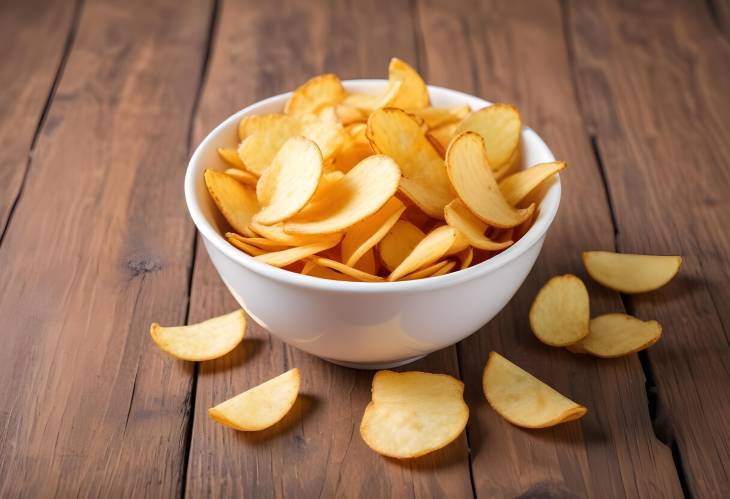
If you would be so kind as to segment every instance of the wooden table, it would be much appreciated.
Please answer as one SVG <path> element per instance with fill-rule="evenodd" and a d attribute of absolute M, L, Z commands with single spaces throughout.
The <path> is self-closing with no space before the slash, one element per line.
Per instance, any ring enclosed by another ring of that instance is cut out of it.
<path fill-rule="evenodd" d="M 448 0 L 277 1 L 229 0 L 7 0 L 0 5 L 0 497 L 171 497 L 175 496 L 326 497 L 728 497 L 730 493 L 730 204 L 730 6 L 721 0 L 613 1 L 504 0 L 460 2 Z M 508 307 L 493 321 L 456 346 L 431 355 L 408 368 L 449 373 L 464 380 L 471 414 L 466 434 L 443 450 L 413 461 L 387 460 L 367 449 L 357 432 L 373 374 L 333 366 L 282 344 L 252 322 L 244 345 L 225 358 L 196 365 L 171 359 L 152 345 L 147 328 L 152 320 L 171 325 L 198 321 L 236 308 L 199 243 L 183 202 L 182 181 L 190 150 L 223 118 L 258 99 L 290 89 L 313 75 L 330 70 L 345 78 L 384 77 L 391 55 L 413 63 L 429 82 L 517 105 L 526 119 L 568 163 L 561 210 L 534 271 Z M 525 316 L 533 296 L 550 275 L 575 272 L 589 282 L 593 312 L 623 311 L 664 324 L 663 340 L 646 352 L 615 360 L 598 360 L 543 346 L 530 333 Z M 590 409 L 581 422 L 528 432 L 508 425 L 488 407 L 480 390 L 481 369 L 492 348 L 503 353 Z M 269 431 L 242 435 L 214 423 L 205 413 L 210 406 L 283 371 L 288 365 L 302 368 L 304 394 L 282 424 Z M 667 288 L 642 296 L 620 296 L 590 283 L 578 257 L 587 248 L 684 255 L 682 273 Z"/>

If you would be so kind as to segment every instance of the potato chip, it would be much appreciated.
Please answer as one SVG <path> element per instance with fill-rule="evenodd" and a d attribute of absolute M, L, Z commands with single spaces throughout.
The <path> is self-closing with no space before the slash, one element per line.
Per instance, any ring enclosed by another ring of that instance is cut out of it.
<path fill-rule="evenodd" d="M 343 102 L 344 105 L 356 108 L 364 111 L 370 113 L 378 109 L 391 106 L 398 95 L 403 84 L 401 80 L 390 80 L 381 95 L 364 94 L 360 93 L 349 94 Z"/>
<path fill-rule="evenodd" d="M 460 262 L 460 271 L 470 266 L 474 258 L 474 250 L 471 246 L 456 255 Z"/>
<path fill-rule="evenodd" d="M 441 267 L 435 272 L 431 275 L 431 277 L 435 277 L 449 273 L 456 265 L 457 262 L 453 260 L 448 260 L 445 265 Z"/>
<path fill-rule="evenodd" d="M 307 259 L 320 266 L 330 268 L 344 274 L 352 277 L 361 281 L 370 282 L 377 282 L 385 280 L 377 275 L 370 274 L 332 259 L 314 256 Z"/>
<path fill-rule="evenodd" d="M 344 143 L 346 135 L 342 126 L 338 121 L 334 120 L 320 119 L 310 115 L 306 115 L 299 118 L 301 125 L 300 134 L 316 143 L 320 150 L 325 163 L 330 162 L 336 155 L 342 147 Z"/>
<path fill-rule="evenodd" d="M 375 255 L 375 249 L 371 248 L 363 254 L 363 255 L 353 267 L 356 269 L 369 274 L 377 275 L 380 267 L 377 259 Z"/>
<path fill-rule="evenodd" d="M 434 218 L 443 219 L 443 208 L 456 196 L 449 180 L 443 160 L 427 139 L 415 120 L 407 112 L 394 108 L 377 110 L 369 116 L 368 122 L 367 135 L 374 150 L 392 157 L 400 167 L 403 177 L 400 182 L 399 189 L 428 215 Z"/>
<path fill-rule="evenodd" d="M 226 240 L 233 246 L 251 256 L 259 256 L 265 254 L 269 252 L 269 250 L 265 250 L 257 247 L 245 241 L 243 236 L 241 236 L 238 234 L 229 232 L 225 234 Z"/>
<path fill-rule="evenodd" d="M 287 245 L 283 245 L 265 238 L 255 237 L 246 237 L 233 233 L 227 233 L 226 238 L 234 239 L 242 243 L 253 246 L 267 252 L 272 251 L 278 251 L 287 249 Z"/>
<path fill-rule="evenodd" d="M 208 415 L 220 424 L 241 431 L 258 431 L 271 427 L 282 419 L 291 410 L 298 396 L 300 385 L 300 373 L 298 368 L 294 368 L 266 382 L 244 392 L 213 407 L 208 409 Z"/>
<path fill-rule="evenodd" d="M 433 276 L 437 272 L 447 265 L 452 262 L 448 260 L 442 260 L 435 263 L 417 271 L 411 273 L 398 280 L 404 281 L 407 280 L 413 280 L 420 279 Z"/>
<path fill-rule="evenodd" d="M 254 192 L 237 181 L 224 173 L 208 169 L 204 173 L 204 179 L 208 192 L 223 216 L 229 224 L 236 232 L 249 236 L 254 235 L 248 225 L 259 208 Z"/>
<path fill-rule="evenodd" d="M 378 253 L 380 258 L 387 270 L 391 272 L 396 269 L 426 235 L 426 234 L 413 224 L 404 220 L 398 220 L 377 245 Z"/>
<path fill-rule="evenodd" d="M 284 225 L 285 232 L 292 234 L 326 234 L 342 231 L 351 227 L 379 210 L 396 191 L 400 177 L 400 170 L 392 159 L 383 155 L 369 156 L 351 170 L 329 190 L 328 196 L 319 203 L 312 203 Z"/>
<path fill-rule="evenodd" d="M 389 105 L 403 109 L 421 109 L 429 106 L 429 98 L 428 89 L 425 83 L 419 74 L 409 65 L 403 61 L 395 57 L 391 59 L 389 66 L 389 81 L 401 81 L 402 84 L 395 98 Z"/>
<path fill-rule="evenodd" d="M 164 351 L 179 359 L 193 361 L 203 361 L 219 358 L 233 350 L 244 339 L 246 324 L 246 319 L 242 309 L 228 314 L 210 319 L 200 323 L 174 327 L 162 327 L 157 323 L 153 323 L 150 328 L 150 333 L 154 342 Z"/>
<path fill-rule="evenodd" d="M 470 245 L 483 250 L 495 251 L 503 249 L 511 245 L 512 241 L 510 240 L 499 242 L 486 237 L 485 233 L 487 226 L 469 210 L 463 202 L 457 198 L 447 205 L 444 211 L 447 224 L 459 231 L 466 239 Z"/>
<path fill-rule="evenodd" d="M 322 235 L 294 235 L 284 232 L 284 223 L 268 226 L 252 222 L 250 225 L 251 229 L 257 234 L 276 243 L 282 244 L 288 246 L 301 246 L 317 242 L 323 242 L 326 240 L 333 240 L 335 244 L 339 241 L 342 235 L 341 233 L 335 233 L 324 236 Z"/>
<path fill-rule="evenodd" d="M 281 115 L 267 115 L 279 117 L 266 126 L 244 138 L 238 148 L 238 154 L 246 170 L 259 177 L 271 163 L 279 150 L 289 138 L 302 134 L 302 128 L 300 120 L 294 117 Z"/>
<path fill-rule="evenodd" d="M 318 186 L 322 172 L 322 156 L 319 149 L 315 143 L 303 137 L 294 137 L 286 141 L 274 158 L 271 164 L 262 174 L 257 185 L 257 197 L 261 208 L 259 212 L 254 215 L 253 220 L 266 225 L 270 225 L 288 219 L 297 213 L 309 202 Z"/>
<path fill-rule="evenodd" d="M 455 123 L 457 124 L 463 120 L 471 111 L 469 105 L 463 105 L 452 107 L 428 107 L 420 109 L 407 109 L 408 112 L 417 116 L 424 121 L 428 129 L 430 130 Z"/>
<path fill-rule="evenodd" d="M 503 418 L 514 425 L 526 428 L 544 428 L 580 418 L 588 412 L 586 408 L 572 401 L 538 379 L 495 352 L 490 352 L 483 376 L 483 391 L 490 406 Z"/>
<path fill-rule="evenodd" d="M 637 352 L 647 348 L 655 343 L 660 339 L 662 332 L 662 326 L 656 321 L 643 321 L 632 316 L 620 313 L 612 313 L 599 316 L 590 320 L 590 334 L 575 345 L 571 345 L 571 351 L 591 354 L 598 357 L 609 358 L 619 357 Z"/>
<path fill-rule="evenodd" d="M 312 203 L 323 201 L 329 194 L 329 189 L 344 177 L 344 173 L 338 170 L 334 170 L 323 173 L 316 190 L 311 200 Z"/>
<path fill-rule="evenodd" d="M 331 241 L 333 240 L 325 240 L 322 242 L 318 242 L 290 248 L 285 250 L 263 254 L 253 257 L 257 260 L 276 267 L 284 267 L 298 261 L 335 246 L 339 243 L 339 240 Z"/>
<path fill-rule="evenodd" d="M 589 332 L 589 320 L 590 316 L 588 292 L 583 282 L 577 277 L 570 274 L 554 277 L 547 282 L 538 293 L 534 300 L 529 313 L 529 320 L 532 331 L 539 340 L 546 344 L 554 346 L 564 346 L 574 344 L 587 336 Z"/>
<path fill-rule="evenodd" d="M 372 400 L 366 407 L 360 427 L 360 434 L 367 445 L 376 452 L 394 458 L 412 458 L 424 455 L 446 446 L 454 440 L 463 432 L 468 420 L 469 410 L 463 399 L 464 386 L 462 382 L 448 375 L 419 372 L 407 372 L 379 371 L 374 376 L 372 386 Z"/>
<path fill-rule="evenodd" d="M 339 78 L 333 74 L 323 74 L 311 79 L 296 89 L 292 94 L 285 106 L 285 113 L 289 115 L 316 114 L 324 108 L 328 106 L 335 106 L 344 99 L 346 94 Z"/>
<path fill-rule="evenodd" d="M 228 168 L 223 172 L 227 175 L 233 178 L 237 181 L 245 185 L 255 188 L 258 181 L 257 177 L 247 171 L 236 168 Z"/>
<path fill-rule="evenodd" d="M 516 108 L 508 104 L 494 104 L 472 113 L 463 120 L 456 130 L 456 134 L 468 131 L 475 132 L 483 138 L 486 151 L 487 163 L 493 170 L 497 170 L 509 164 L 519 146 L 522 124 L 521 118 Z"/>
<path fill-rule="evenodd" d="M 635 254 L 625 254 L 603 251 L 589 251 L 582 254 L 583 262 L 588 274 L 596 281 L 604 286 L 619 292 L 630 294 L 647 292 L 655 290 L 667 284 L 679 271 L 683 258 L 679 256 L 662 256 Z"/>
<path fill-rule="evenodd" d="M 473 214 L 489 225 L 501 228 L 508 228 L 518 225 L 526 220 L 535 209 L 534 204 L 525 209 L 515 209 L 506 201 L 499 188 L 489 167 L 485 153 L 484 142 L 480 136 L 473 132 L 463 132 L 452 141 L 446 154 L 446 161 L 448 176 L 460 198 Z"/>
<path fill-rule="evenodd" d="M 499 187 L 507 202 L 513 206 L 517 206 L 537 187 L 542 183 L 564 169 L 567 165 L 562 161 L 546 163 L 539 164 L 511 175 L 507 177 L 499 183 Z"/>
<path fill-rule="evenodd" d="M 456 134 L 456 131 L 459 125 L 458 123 L 453 123 L 445 125 L 429 130 L 427 135 L 439 144 L 438 150 L 440 151 L 442 156 L 444 156 L 450 142 Z"/>
<path fill-rule="evenodd" d="M 456 229 L 456 236 L 453 243 L 444 256 L 449 256 L 457 254 L 471 246 L 465 236 L 460 232 Z"/>
<path fill-rule="evenodd" d="M 342 240 L 342 261 L 349 266 L 355 266 L 362 256 L 375 246 L 395 224 L 405 209 L 405 207 L 401 201 L 395 197 L 391 197 L 377 212 L 349 228 L 346 232 Z"/>
<path fill-rule="evenodd" d="M 452 246 L 457 236 L 457 231 L 448 225 L 444 225 L 435 229 L 425 236 L 410 253 L 387 278 L 390 282 L 396 280 L 412 272 L 428 266 L 442 258 Z"/>
<path fill-rule="evenodd" d="M 335 107 L 335 112 L 339 120 L 343 125 L 347 125 L 367 121 L 368 112 L 352 105 L 343 103 Z"/>
<path fill-rule="evenodd" d="M 228 164 L 228 165 L 240 170 L 242 170 L 244 167 L 243 163 L 238 155 L 237 151 L 235 149 L 227 148 L 218 148 L 217 151 L 222 160 Z"/>
<path fill-rule="evenodd" d="M 342 281 L 359 282 L 359 280 L 355 278 L 336 271 L 330 268 L 321 266 L 308 260 L 301 272 L 304 275 L 326 279 Z"/>
<path fill-rule="evenodd" d="M 350 127 L 346 132 L 342 147 L 334 158 L 334 167 L 343 172 L 347 172 L 364 159 L 369 156 L 374 154 L 371 146 L 366 136 L 366 123 L 359 123 Z"/>
<path fill-rule="evenodd" d="M 254 134 L 268 129 L 274 127 L 274 128 L 282 126 L 286 123 L 290 124 L 297 123 L 291 117 L 281 114 L 269 114 L 265 115 L 249 115 L 244 117 L 239 124 L 238 133 L 241 141 Z"/>

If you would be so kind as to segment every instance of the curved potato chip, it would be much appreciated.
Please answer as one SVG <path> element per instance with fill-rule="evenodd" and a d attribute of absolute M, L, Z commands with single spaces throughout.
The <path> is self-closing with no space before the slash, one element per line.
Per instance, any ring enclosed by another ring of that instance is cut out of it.
<path fill-rule="evenodd" d="M 332 269 L 361 281 L 370 282 L 376 282 L 383 281 L 383 278 L 357 269 L 344 264 L 335 260 L 314 256 L 307 259 L 320 266 Z"/>
<path fill-rule="evenodd" d="M 253 222 L 250 225 L 253 232 L 273 242 L 282 244 L 288 246 L 299 246 L 327 240 L 334 240 L 335 244 L 341 239 L 342 233 L 336 233 L 325 235 L 295 235 L 284 233 L 284 224 L 282 223 L 268 226 Z"/>
<path fill-rule="evenodd" d="M 357 165 L 329 189 L 327 197 L 320 202 L 312 203 L 285 224 L 284 229 L 289 234 L 327 234 L 345 230 L 378 211 L 396 191 L 400 177 L 400 170 L 391 158 L 381 155 L 375 155 L 367 158 Z"/>
<path fill-rule="evenodd" d="M 242 309 L 228 314 L 210 319 L 200 323 L 174 327 L 162 327 L 157 323 L 153 323 L 150 328 L 150 333 L 154 342 L 164 351 L 179 359 L 193 361 L 203 361 L 219 358 L 233 350 L 243 339 L 245 334 L 246 322 L 245 316 Z"/>
<path fill-rule="evenodd" d="M 394 100 L 389 105 L 403 109 L 420 109 L 429 106 L 429 98 L 428 89 L 425 83 L 419 74 L 409 65 L 403 61 L 394 57 L 389 64 L 389 81 L 401 81 L 402 85 Z"/>
<path fill-rule="evenodd" d="M 448 225 L 437 227 L 423 238 L 410 253 L 387 278 L 389 281 L 393 281 L 415 271 L 428 266 L 442 258 L 452 246 L 457 236 L 457 231 Z"/>
<path fill-rule="evenodd" d="M 335 107 L 335 112 L 339 120 L 343 125 L 347 125 L 359 122 L 363 122 L 366 121 L 368 113 L 353 105 L 344 103 Z"/>
<path fill-rule="evenodd" d="M 496 103 L 472 113 L 463 120 L 456 130 L 456 134 L 468 131 L 475 132 L 483 138 L 489 165 L 493 170 L 498 170 L 506 165 L 510 164 L 510 160 L 519 146 L 522 124 L 521 118 L 516 108 L 512 105 Z"/>
<path fill-rule="evenodd" d="M 428 107 L 420 109 L 407 109 L 408 112 L 417 116 L 424 121 L 428 128 L 430 130 L 462 121 L 471 111 L 469 106 L 465 104 L 460 106 L 450 107 Z"/>
<path fill-rule="evenodd" d="M 287 249 L 287 245 L 275 242 L 265 238 L 255 237 L 246 237 L 233 233 L 227 233 L 226 238 L 234 239 L 239 242 L 256 247 L 264 251 L 278 251 Z"/>
<path fill-rule="evenodd" d="M 500 228 L 508 228 L 518 225 L 526 220 L 535 209 L 534 204 L 525 209 L 514 209 L 504 198 L 488 165 L 485 151 L 484 142 L 480 136 L 473 132 L 463 132 L 452 141 L 446 154 L 446 165 L 449 179 L 461 199 L 471 212 L 487 224 Z"/>
<path fill-rule="evenodd" d="M 665 256 L 634 254 L 625 254 L 603 251 L 589 251 L 582 254 L 583 262 L 588 274 L 596 281 L 604 286 L 619 292 L 630 294 L 647 292 L 655 290 L 667 284 L 679 271 L 683 258 L 679 256 Z"/>
<path fill-rule="evenodd" d="M 463 202 L 457 198 L 447 205 L 444 210 L 445 217 L 447 224 L 459 231 L 464 236 L 471 246 L 484 250 L 495 251 L 503 249 L 511 245 L 512 241 L 508 240 L 503 242 L 499 242 L 486 237 L 485 233 L 487 226 L 469 210 Z"/>
<path fill-rule="evenodd" d="M 346 231 L 342 241 L 341 253 L 343 262 L 350 266 L 355 266 L 362 256 L 375 246 L 395 224 L 405 209 L 405 207 L 401 201 L 395 197 L 391 197 L 377 212 L 354 225 Z"/>
<path fill-rule="evenodd" d="M 314 203 L 323 201 L 328 194 L 331 187 L 344 177 L 344 173 L 338 170 L 334 170 L 323 173 L 316 190 L 310 202 Z"/>
<path fill-rule="evenodd" d="M 223 216 L 232 228 L 239 233 L 249 236 L 254 235 L 249 227 L 252 218 L 259 208 L 254 192 L 224 173 L 207 169 L 204 173 L 204 179 L 208 192 Z"/>
<path fill-rule="evenodd" d="M 471 246 L 456 255 L 460 262 L 460 271 L 470 266 L 474 258 L 474 251 Z"/>
<path fill-rule="evenodd" d="M 258 431 L 271 427 L 282 419 L 291 410 L 298 396 L 300 385 L 300 373 L 298 368 L 294 368 L 266 382 L 244 392 L 213 407 L 208 409 L 208 415 L 219 423 L 240 431 Z"/>
<path fill-rule="evenodd" d="M 399 189 L 428 215 L 434 218 L 443 219 L 443 208 L 456 196 L 449 180 L 443 160 L 428 140 L 413 117 L 400 109 L 388 108 L 374 111 L 368 119 L 367 136 L 374 150 L 392 157 L 401 169 L 403 177 L 400 182 Z"/>
<path fill-rule="evenodd" d="M 299 118 L 301 125 L 301 130 L 299 134 L 315 142 L 320 149 L 324 162 L 330 161 L 338 152 L 342 147 L 345 140 L 346 134 L 342 126 L 338 121 L 334 120 L 321 119 L 310 115 L 306 115 Z"/>
<path fill-rule="evenodd" d="M 532 190 L 551 177 L 566 168 L 566 163 L 562 161 L 555 161 L 557 162 L 544 163 L 536 165 L 511 175 L 507 177 L 499 183 L 499 187 L 507 202 L 513 206 L 516 206 L 528 196 Z"/>
<path fill-rule="evenodd" d="M 244 242 L 244 237 L 238 234 L 229 232 L 225 234 L 225 236 L 227 241 L 233 246 L 251 256 L 257 256 L 262 255 L 268 253 L 268 250 L 264 250 L 252 245 L 245 241 Z"/>
<path fill-rule="evenodd" d="M 376 452 L 386 456 L 397 458 L 412 458 L 424 455 L 446 446 L 462 433 L 468 420 L 469 410 L 463 398 L 464 386 L 462 382 L 448 375 L 419 372 L 406 372 L 380 371 L 375 374 L 372 384 L 372 399 L 366 408 L 360 427 L 360 434 L 367 445 Z"/>
<path fill-rule="evenodd" d="M 377 245 L 377 247 L 380 258 L 387 270 L 391 272 L 396 269 L 426 235 L 426 234 L 413 224 L 405 220 L 397 220 L 393 227 L 388 231 Z"/>
<path fill-rule="evenodd" d="M 411 273 L 398 280 L 404 281 L 407 280 L 413 280 L 425 278 L 433 276 L 437 272 L 442 268 L 449 264 L 451 262 L 448 260 L 442 260 L 422 269 Z"/>
<path fill-rule="evenodd" d="M 244 168 L 243 162 L 241 160 L 236 150 L 231 148 L 218 148 L 217 151 L 220 158 L 229 165 L 240 170 Z"/>
<path fill-rule="evenodd" d="M 343 100 L 345 96 L 345 91 L 339 78 L 333 74 L 323 74 L 310 79 L 295 90 L 290 97 L 285 106 L 285 113 L 289 115 L 296 115 L 312 113 L 316 113 L 328 106 L 334 106 Z"/>
<path fill-rule="evenodd" d="M 371 146 L 366 136 L 366 123 L 359 123 L 350 127 L 345 136 L 343 145 L 337 154 L 334 158 L 334 167 L 343 172 L 347 172 L 364 159 L 369 156 L 374 154 Z"/>
<path fill-rule="evenodd" d="M 398 80 L 390 80 L 386 86 L 382 94 L 376 95 L 357 93 L 350 94 L 344 99 L 343 104 L 349 106 L 362 110 L 368 113 L 391 105 L 399 93 L 403 82 Z"/>
<path fill-rule="evenodd" d="M 282 126 L 283 123 L 293 123 L 290 117 L 282 114 L 269 114 L 267 115 L 250 115 L 246 116 L 240 121 L 238 130 L 239 138 L 242 141 L 249 136 L 272 127 L 277 127 Z"/>
<path fill-rule="evenodd" d="M 257 260 L 276 267 L 284 267 L 298 261 L 335 246 L 339 243 L 339 238 L 334 243 L 330 240 L 290 248 L 285 250 L 263 254 L 253 257 Z"/>
<path fill-rule="evenodd" d="M 263 224 L 271 225 L 289 218 L 296 214 L 310 201 L 318 186 L 322 173 L 322 156 L 319 149 L 315 143 L 303 137 L 294 137 L 286 141 L 274 158 L 271 164 L 262 174 L 257 185 L 257 195 L 261 210 L 253 216 L 253 220 Z"/>
<path fill-rule="evenodd" d="M 353 267 L 358 270 L 368 273 L 368 274 L 377 275 L 379 270 L 379 267 L 374 248 L 371 248 L 363 254 L 363 255 Z"/>
<path fill-rule="evenodd" d="M 359 282 L 359 280 L 350 276 L 341 273 L 327 267 L 323 267 L 311 261 L 307 261 L 301 272 L 304 275 L 326 279 L 342 281 Z"/>
<path fill-rule="evenodd" d="M 539 340 L 546 344 L 553 346 L 564 346 L 576 343 L 588 335 L 590 313 L 588 292 L 583 282 L 578 277 L 569 274 L 552 278 L 544 285 L 535 298 L 529 312 L 529 320 L 532 331 Z"/>
<path fill-rule="evenodd" d="M 599 316 L 590 320 L 590 334 L 578 343 L 570 346 L 571 351 L 583 353 L 589 353 L 595 356 L 605 358 L 615 358 L 641 351 L 656 343 L 660 339 L 662 332 L 662 327 L 656 320 L 644 321 L 626 314 L 618 313 L 612 313 Z"/>
<path fill-rule="evenodd" d="M 455 134 L 459 124 L 457 123 L 452 123 L 429 130 L 428 135 L 434 141 L 438 144 L 437 148 L 443 156 Z"/>
<path fill-rule="evenodd" d="M 271 163 L 281 147 L 290 138 L 302 134 L 302 127 L 298 118 L 282 115 L 267 126 L 244 138 L 238 148 L 238 154 L 246 170 L 259 177 Z"/>
<path fill-rule="evenodd" d="M 456 265 L 457 261 L 451 260 L 446 262 L 446 265 L 445 265 L 440 268 L 429 277 L 435 277 L 449 273 Z"/>
<path fill-rule="evenodd" d="M 483 391 L 490 406 L 503 418 L 514 425 L 526 428 L 544 428 L 580 418 L 588 412 L 586 408 L 574 402 L 500 355 L 495 352 L 490 352 L 483 376 Z"/>
<path fill-rule="evenodd" d="M 250 186 L 255 188 L 258 181 L 257 177 L 247 171 L 236 168 L 228 168 L 223 172 L 227 175 L 233 178 L 239 182 L 245 185 Z"/>

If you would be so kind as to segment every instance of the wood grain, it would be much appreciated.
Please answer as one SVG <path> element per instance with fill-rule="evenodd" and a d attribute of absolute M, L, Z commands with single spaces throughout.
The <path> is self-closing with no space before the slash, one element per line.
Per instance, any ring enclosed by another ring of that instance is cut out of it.
<path fill-rule="evenodd" d="M 48 3 L 44 0 L 14 1 L 0 2 L 0 89 L 0 107 L 2 114 L 0 121 L 0 241 L 12 207 L 20 191 L 30 158 L 32 144 L 66 49 L 66 42 L 72 34 L 75 10 L 75 3 L 69 1 Z"/>
<path fill-rule="evenodd" d="M 188 496 L 351 497 L 355 496 L 390 497 L 468 497 L 471 492 L 465 437 L 461 437 L 446 449 L 407 463 L 386 459 L 367 448 L 359 435 L 359 422 L 370 397 L 371 372 L 338 367 L 284 345 L 250 320 L 247 336 L 241 347 L 222 359 L 201 363 L 197 386 L 194 423 L 186 492 Z M 332 2 L 329 6 L 303 1 L 277 2 L 273 3 L 223 1 L 208 79 L 201 102 L 195 137 L 198 141 L 223 118 L 257 99 L 292 89 L 310 77 L 331 70 L 346 78 L 386 75 L 389 57 L 396 54 L 412 62 L 416 60 L 411 11 L 404 2 Z M 302 393 L 295 407 L 280 424 L 262 433 L 241 434 L 216 424 L 205 414 L 209 407 L 295 366 L 302 370 Z M 193 280 L 190 321 L 196 321 L 232 310 L 236 306 L 223 286 L 200 242 Z M 407 369 L 458 374 L 454 347 L 432 355 Z"/>
<path fill-rule="evenodd" d="M 31 171 L 0 250 L 0 326 L 4 342 L 0 358 L 0 497 L 142 497 L 168 497 L 181 494 L 185 442 L 184 438 L 192 368 L 173 361 L 154 348 L 147 331 L 152 320 L 175 325 L 184 320 L 188 298 L 187 284 L 191 258 L 192 227 L 187 219 L 181 191 L 190 122 L 206 43 L 210 3 L 194 1 L 125 2 L 86 0 L 72 51 L 34 152 Z"/>
<path fill-rule="evenodd" d="M 492 1 L 469 5 L 437 0 L 418 1 L 428 72 L 426 76 L 431 83 L 453 87 L 485 97 L 489 100 L 514 103 L 522 112 L 524 121 L 539 132 L 559 159 L 567 160 L 569 167 L 562 175 L 563 194 L 560 211 L 533 271 L 508 307 L 496 319 L 458 346 L 472 414 L 469 425 L 474 480 L 478 497 L 682 497 L 682 492 L 669 449 L 656 440 L 649 416 L 642 369 L 637 356 L 607 361 L 577 355 L 541 344 L 530 331 L 526 315 L 538 289 L 551 275 L 577 273 L 590 287 L 592 314 L 623 310 L 619 295 L 591 285 L 581 266 L 580 251 L 596 247 L 609 248 L 613 245 L 613 226 L 599 170 L 574 96 L 559 3 L 538 1 Z M 494 413 L 484 399 L 479 379 L 489 350 L 498 351 L 571 398 L 587 406 L 589 411 L 582 420 L 545 430 L 527 431 L 511 426 Z"/>
<path fill-rule="evenodd" d="M 584 114 L 597 135 L 618 226 L 618 245 L 621 251 L 681 255 L 685 258 L 680 275 L 667 288 L 629 299 L 639 317 L 659 320 L 664 326 L 663 340 L 647 353 L 658 391 L 657 429 L 662 439 L 676 446 L 691 494 L 696 497 L 722 497 L 730 488 L 730 428 L 724 420 L 730 409 L 730 292 L 727 256 L 730 252 L 728 201 L 730 190 L 730 147 L 727 136 L 730 120 L 730 46 L 718 32 L 703 2 L 676 1 L 635 5 L 609 2 L 569 3 L 570 31 L 574 38 L 575 61 Z"/>

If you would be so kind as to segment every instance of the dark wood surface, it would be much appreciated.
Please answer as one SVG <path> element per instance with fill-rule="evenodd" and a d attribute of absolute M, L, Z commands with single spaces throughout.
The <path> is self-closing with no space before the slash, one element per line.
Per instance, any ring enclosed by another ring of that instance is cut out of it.
<path fill-rule="evenodd" d="M 0 497 L 98 496 L 393 497 L 726 497 L 730 491 L 730 273 L 726 263 L 730 250 L 730 43 L 725 2 L 684 0 L 634 2 L 565 0 L 403 1 L 100 0 L 0 2 L 0 332 Z M 535 268 L 512 302 L 497 318 L 460 344 L 429 356 L 407 368 L 448 373 L 464 379 L 471 414 L 467 432 L 444 450 L 404 463 L 380 457 L 364 446 L 357 428 L 369 395 L 372 373 L 337 367 L 286 346 L 251 321 L 243 345 L 219 360 L 196 364 L 175 361 L 155 349 L 148 336 L 149 322 L 192 323 L 237 308 L 209 261 L 183 206 L 182 179 L 190 150 L 224 117 L 257 100 L 290 89 L 313 75 L 331 70 L 344 78 L 383 77 L 391 55 L 410 61 L 431 83 L 518 105 L 525 119 L 571 167 L 563 177 L 562 207 Z M 595 360 L 542 346 L 530 333 L 525 317 L 535 292 L 550 275 L 567 272 L 580 274 L 590 287 L 593 312 L 624 311 L 663 323 L 664 338 L 645 353 L 615 360 Z M 494 415 L 480 392 L 481 369 L 492 348 L 503 353 L 590 409 L 581 421 L 542 431 L 519 430 Z M 611 249 L 678 254 L 686 258 L 680 276 L 663 290 L 641 297 L 621 296 L 592 284 L 579 265 L 581 249 Z M 207 408 L 294 365 L 303 371 L 303 395 L 280 426 L 254 435 L 221 428 L 206 416 Z"/>

